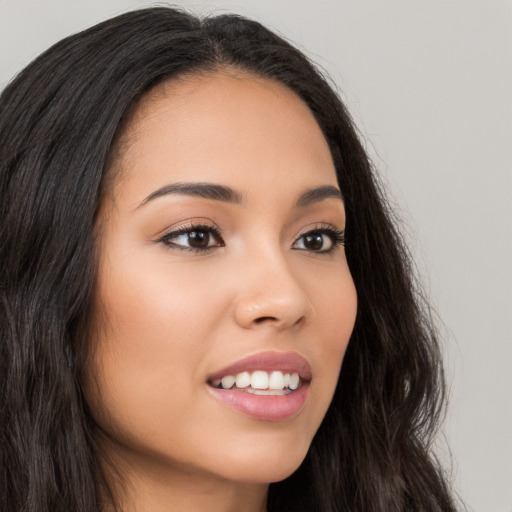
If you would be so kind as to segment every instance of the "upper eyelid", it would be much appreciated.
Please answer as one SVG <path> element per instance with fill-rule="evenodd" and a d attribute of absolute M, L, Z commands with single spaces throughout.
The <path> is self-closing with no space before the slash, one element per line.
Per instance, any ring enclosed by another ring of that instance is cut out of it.
<path fill-rule="evenodd" d="M 306 231 L 317 229 L 327 228 L 331 228 L 338 229 L 334 224 L 334 223 L 327 221 L 319 221 L 311 223 L 310 223 L 306 225 L 301 229 L 304 230 L 308 230 Z"/>
<path fill-rule="evenodd" d="M 175 234 L 181 231 L 193 231 L 194 229 L 203 228 L 209 229 L 220 234 L 221 230 L 219 226 L 212 220 L 208 218 L 204 217 L 195 217 L 178 222 L 167 227 L 158 233 L 155 237 L 157 241 L 167 236 Z"/>
<path fill-rule="evenodd" d="M 345 232 L 345 227 L 340 228 L 330 222 L 318 222 L 310 224 L 302 228 L 297 236 L 297 238 L 306 234 L 310 232 L 325 230 L 338 231 Z"/>

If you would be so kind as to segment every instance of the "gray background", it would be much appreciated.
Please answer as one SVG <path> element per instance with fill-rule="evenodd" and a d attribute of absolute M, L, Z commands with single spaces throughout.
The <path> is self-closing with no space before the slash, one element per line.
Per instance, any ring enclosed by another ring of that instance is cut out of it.
<path fill-rule="evenodd" d="M 259 19 L 295 42 L 331 74 L 356 121 L 370 153 L 385 180 L 403 218 L 408 239 L 435 306 L 445 324 L 445 348 L 451 393 L 449 412 L 438 450 L 448 469 L 453 471 L 456 488 L 470 509 L 483 512 L 512 512 L 512 235 L 512 2 L 503 0 L 329 0 L 241 0 L 237 2 L 207 1 L 175 1 L 200 13 L 234 11 Z M 0 0 L 0 88 L 37 54 L 61 38 L 128 9 L 152 4 L 148 2 L 123 0 Z"/>

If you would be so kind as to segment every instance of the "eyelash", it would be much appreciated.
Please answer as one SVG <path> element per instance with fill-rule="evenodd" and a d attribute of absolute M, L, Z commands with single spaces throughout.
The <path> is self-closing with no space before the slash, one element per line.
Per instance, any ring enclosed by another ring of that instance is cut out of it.
<path fill-rule="evenodd" d="M 219 230 L 215 227 L 211 225 L 202 223 L 196 223 L 180 227 L 165 234 L 155 242 L 162 243 L 170 248 L 196 253 L 206 254 L 219 247 L 224 247 L 225 245 Z M 331 254 L 341 246 L 345 246 L 345 230 L 338 230 L 328 225 L 321 224 L 303 233 L 294 241 L 294 245 L 301 239 L 309 235 L 317 234 L 326 235 L 331 239 L 332 245 L 329 249 L 320 251 L 304 249 L 295 249 L 298 250 L 303 250 L 317 254 Z M 187 247 L 173 243 L 172 240 L 180 236 L 192 232 L 206 232 L 213 236 L 219 243 L 210 247 L 203 248 Z"/>

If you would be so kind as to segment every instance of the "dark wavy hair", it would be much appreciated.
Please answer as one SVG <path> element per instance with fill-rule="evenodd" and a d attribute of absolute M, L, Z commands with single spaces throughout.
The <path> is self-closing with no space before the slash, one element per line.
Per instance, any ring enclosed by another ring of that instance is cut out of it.
<path fill-rule="evenodd" d="M 159 6 L 127 13 L 60 41 L 27 66 L 5 89 L 0 97 L 0 401 L 1 424 L 0 501 L 2 510 L 13 512 L 97 512 L 102 509 L 102 496 L 110 496 L 95 444 L 95 427 L 82 393 L 81 382 L 86 353 L 96 268 L 96 226 L 99 207 L 110 180 L 118 137 L 137 101 L 156 84 L 176 76 L 234 68 L 282 83 L 296 93 L 311 109 L 331 149 L 347 213 L 346 244 L 348 261 L 358 294 L 357 318 L 333 401 L 300 468 L 286 480 L 269 485 L 268 511 L 383 512 L 456 510 L 447 481 L 432 451 L 433 437 L 443 409 L 445 390 L 436 331 L 430 310 L 416 282 L 410 257 L 348 113 L 328 82 L 301 52 L 257 22 L 231 14 L 200 19 L 181 10 Z"/>

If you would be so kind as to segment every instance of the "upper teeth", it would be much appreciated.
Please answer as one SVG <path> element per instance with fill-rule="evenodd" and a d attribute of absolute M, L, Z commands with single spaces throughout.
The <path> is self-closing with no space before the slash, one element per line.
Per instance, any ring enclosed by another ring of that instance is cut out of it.
<path fill-rule="evenodd" d="M 250 388 L 261 390 L 269 389 L 274 390 L 282 390 L 286 388 L 293 390 L 297 389 L 301 380 L 297 373 L 284 373 L 281 371 L 272 371 L 270 374 L 265 371 L 255 371 L 251 373 L 245 371 L 235 375 L 226 375 L 221 379 L 213 381 L 212 384 L 217 387 L 221 387 L 224 389 L 231 389 L 235 384 L 237 388 Z"/>

